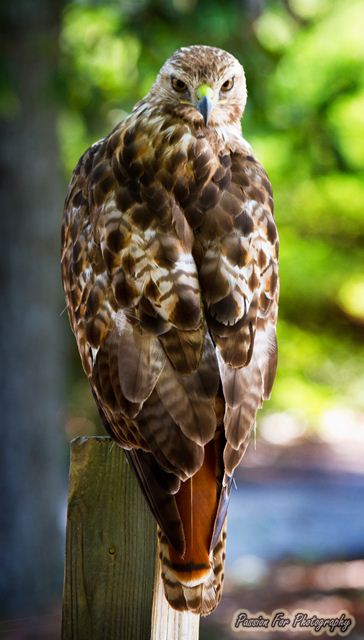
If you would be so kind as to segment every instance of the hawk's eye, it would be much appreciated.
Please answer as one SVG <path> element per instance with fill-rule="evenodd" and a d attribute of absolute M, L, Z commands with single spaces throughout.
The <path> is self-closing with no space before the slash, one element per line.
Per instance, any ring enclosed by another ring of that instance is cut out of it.
<path fill-rule="evenodd" d="M 231 78 L 227 80 L 221 85 L 221 91 L 226 92 L 230 91 L 233 87 L 234 85 L 234 78 Z"/>
<path fill-rule="evenodd" d="M 180 93 L 183 93 L 187 91 L 187 86 L 185 82 L 184 82 L 180 79 L 176 77 L 172 77 L 171 79 L 171 83 L 174 90 Z"/>

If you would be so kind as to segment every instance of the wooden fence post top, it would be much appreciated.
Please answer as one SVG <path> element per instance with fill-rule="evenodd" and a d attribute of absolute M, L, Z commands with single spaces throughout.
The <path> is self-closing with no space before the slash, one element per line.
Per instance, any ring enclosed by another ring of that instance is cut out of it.
<path fill-rule="evenodd" d="M 82 437 L 72 439 L 67 524 L 62 640 L 198 640 L 199 630 L 199 616 L 187 613 L 180 613 L 172 609 L 165 599 L 157 549 L 156 523 L 148 508 L 133 472 L 129 466 L 121 448 L 108 437 Z"/>

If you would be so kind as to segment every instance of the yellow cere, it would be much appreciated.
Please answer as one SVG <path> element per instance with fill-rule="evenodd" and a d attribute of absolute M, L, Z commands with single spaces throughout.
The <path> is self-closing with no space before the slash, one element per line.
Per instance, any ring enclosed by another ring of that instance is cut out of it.
<path fill-rule="evenodd" d="M 196 95 L 198 99 L 202 99 L 204 97 L 211 98 L 213 95 L 213 88 L 206 84 L 203 84 L 198 87 L 196 91 Z"/>

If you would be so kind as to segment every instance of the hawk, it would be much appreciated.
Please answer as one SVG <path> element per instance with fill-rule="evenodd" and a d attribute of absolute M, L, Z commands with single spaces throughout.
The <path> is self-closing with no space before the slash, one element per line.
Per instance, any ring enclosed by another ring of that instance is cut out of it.
<path fill-rule="evenodd" d="M 273 215 L 272 189 L 266 174 L 242 136 L 240 124 L 247 98 L 244 70 L 235 57 L 222 50 L 204 45 L 178 49 L 164 64 L 148 94 L 113 131 L 86 151 L 74 171 L 66 198 L 62 230 L 62 272 L 69 317 L 86 374 L 107 431 L 116 442 L 123 447 L 158 524 L 159 547 L 166 598 L 173 608 L 206 615 L 214 610 L 221 596 L 224 569 L 227 507 L 234 471 L 246 450 L 259 406 L 270 394 L 276 370 L 277 356 L 275 329 L 278 297 L 278 237 Z"/>

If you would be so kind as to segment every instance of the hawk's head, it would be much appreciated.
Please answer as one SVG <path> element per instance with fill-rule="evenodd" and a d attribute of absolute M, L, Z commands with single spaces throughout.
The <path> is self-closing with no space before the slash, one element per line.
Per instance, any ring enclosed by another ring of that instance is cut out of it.
<path fill-rule="evenodd" d="M 207 46 L 197 45 L 179 49 L 166 61 L 150 91 L 148 98 L 151 103 L 160 107 L 162 113 L 170 113 L 191 123 L 217 127 L 239 121 L 243 113 L 247 97 L 246 84 L 244 70 L 236 58 L 230 54 L 220 49 Z"/>

